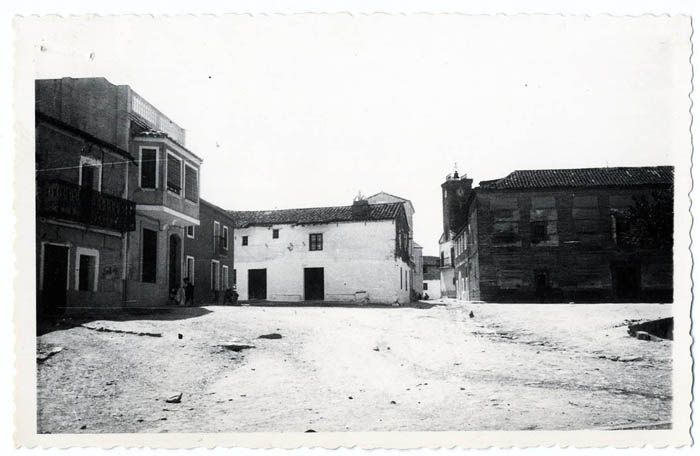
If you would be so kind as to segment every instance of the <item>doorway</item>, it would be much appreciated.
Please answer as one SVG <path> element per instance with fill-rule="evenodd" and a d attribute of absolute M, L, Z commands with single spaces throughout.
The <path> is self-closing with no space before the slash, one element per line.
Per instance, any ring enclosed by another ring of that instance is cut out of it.
<path fill-rule="evenodd" d="M 613 290 L 616 298 L 623 300 L 630 300 L 638 298 L 640 293 L 640 276 L 638 268 L 634 266 L 624 265 L 613 265 L 612 272 Z"/>
<path fill-rule="evenodd" d="M 37 317 L 41 314 L 55 314 L 60 313 L 66 308 L 66 292 L 68 284 L 68 269 L 69 247 L 50 244 L 44 244 L 43 269 L 43 283 L 41 297 L 41 302 L 37 309 Z"/>
<path fill-rule="evenodd" d="M 181 243 L 179 237 L 173 233 L 169 238 L 169 290 L 178 289 L 182 286 L 181 275 Z"/>
<path fill-rule="evenodd" d="M 305 300 L 324 300 L 324 268 L 304 268 L 304 282 Z"/>
<path fill-rule="evenodd" d="M 539 270 L 535 272 L 534 282 L 535 288 L 535 295 L 538 302 L 543 302 L 547 299 L 548 295 L 549 287 L 549 275 L 547 271 Z"/>
<path fill-rule="evenodd" d="M 263 300 L 267 299 L 266 269 L 252 269 L 248 271 L 248 300 Z"/>

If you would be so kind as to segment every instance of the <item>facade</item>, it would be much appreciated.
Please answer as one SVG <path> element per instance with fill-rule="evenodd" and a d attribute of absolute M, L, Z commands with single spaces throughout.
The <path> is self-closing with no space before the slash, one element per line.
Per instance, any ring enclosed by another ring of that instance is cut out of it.
<path fill-rule="evenodd" d="M 437 299 L 441 297 L 440 274 L 440 258 L 435 256 L 423 256 L 423 295 L 427 295 L 429 299 Z"/>
<path fill-rule="evenodd" d="M 369 204 L 368 200 L 360 199 L 349 206 L 263 211 L 231 211 L 236 222 L 234 241 L 236 250 L 235 261 L 237 288 L 241 300 L 262 300 L 296 302 L 311 301 L 401 304 L 410 302 L 410 282 L 411 270 L 408 223 L 402 203 Z"/>
<path fill-rule="evenodd" d="M 69 307 L 126 307 L 163 305 L 168 302 L 168 291 L 172 285 L 181 283 L 184 257 L 182 247 L 185 226 L 199 225 L 199 167 L 202 161 L 184 146 L 186 132 L 126 85 L 116 86 L 102 78 L 36 80 L 37 288 L 37 309 L 55 311 Z"/>
<path fill-rule="evenodd" d="M 415 213 L 415 208 L 410 200 L 382 191 L 366 198 L 370 204 L 393 203 L 402 203 L 404 207 L 409 227 L 409 248 L 412 273 L 409 278 L 410 282 L 410 288 L 414 290 L 414 296 L 417 298 L 422 295 L 422 247 L 414 241 L 413 221 L 413 217 Z"/>
<path fill-rule="evenodd" d="M 516 171 L 501 179 L 483 182 L 466 196 L 467 208 L 463 225 L 454 235 L 456 288 L 458 299 L 500 302 L 670 302 L 673 296 L 673 167 L 643 167 Z"/>
<path fill-rule="evenodd" d="M 189 278 L 191 283 L 194 287 L 194 305 L 215 304 L 224 304 L 224 291 L 235 286 L 234 254 L 234 221 L 229 212 L 200 198 L 199 226 L 190 225 L 185 229 L 184 250 L 185 256 L 183 277 Z"/>

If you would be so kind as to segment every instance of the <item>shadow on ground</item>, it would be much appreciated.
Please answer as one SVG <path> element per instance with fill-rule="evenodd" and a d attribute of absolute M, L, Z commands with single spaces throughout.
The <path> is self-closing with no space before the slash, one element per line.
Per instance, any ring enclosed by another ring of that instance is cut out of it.
<path fill-rule="evenodd" d="M 56 331 L 68 329 L 94 321 L 135 321 L 140 320 L 171 321 L 195 318 L 211 313 L 212 311 L 202 307 L 163 307 L 161 308 L 104 309 L 71 309 L 69 314 L 48 316 L 37 321 L 37 336 Z"/>
<path fill-rule="evenodd" d="M 403 304 L 399 306 L 394 306 L 386 304 L 380 304 L 374 303 L 362 304 L 342 302 L 316 301 L 287 302 L 277 301 L 261 301 L 241 301 L 240 305 L 255 307 L 316 307 L 339 308 L 366 308 L 371 309 L 375 308 L 390 309 L 403 309 L 408 308 L 425 309 L 429 309 L 436 306 L 445 306 L 444 303 L 433 301 L 423 301 L 413 302 L 409 304 Z"/>

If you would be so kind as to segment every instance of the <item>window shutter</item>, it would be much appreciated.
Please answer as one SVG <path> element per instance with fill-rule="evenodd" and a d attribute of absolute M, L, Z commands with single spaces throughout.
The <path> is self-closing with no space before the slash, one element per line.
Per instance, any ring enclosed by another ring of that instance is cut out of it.
<path fill-rule="evenodd" d="M 169 189 L 178 193 L 181 191 L 181 161 L 171 155 L 168 155 L 167 163 L 168 175 L 168 180 L 167 184 Z"/>
<path fill-rule="evenodd" d="M 185 196 L 188 200 L 196 202 L 198 201 L 198 187 L 197 170 L 189 166 L 185 166 Z"/>

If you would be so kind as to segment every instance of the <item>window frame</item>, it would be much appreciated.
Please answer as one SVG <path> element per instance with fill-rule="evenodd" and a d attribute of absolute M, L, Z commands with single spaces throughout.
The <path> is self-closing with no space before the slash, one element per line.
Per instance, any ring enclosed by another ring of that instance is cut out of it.
<path fill-rule="evenodd" d="M 229 235 L 229 227 L 225 225 L 222 225 L 221 232 L 221 237 L 222 237 L 224 241 L 224 245 L 222 246 L 223 250 L 228 251 L 229 249 L 229 245 L 228 241 Z"/>
<path fill-rule="evenodd" d="M 195 225 L 187 225 L 185 229 L 185 233 L 187 238 L 194 239 L 196 235 L 195 232 Z M 189 232 L 191 227 L 192 235 L 191 233 L 191 236 Z"/>
<path fill-rule="evenodd" d="M 219 261 L 212 259 L 210 263 L 210 291 L 220 291 L 220 274 L 221 266 Z M 215 271 L 216 272 L 212 271 L 214 265 L 216 265 Z"/>
<path fill-rule="evenodd" d="M 159 187 L 159 172 L 158 168 L 160 161 L 160 148 L 155 146 L 139 146 L 139 189 L 149 191 L 157 190 Z M 143 172 L 142 168 L 143 158 L 143 149 L 154 150 L 155 152 L 155 164 L 154 168 L 155 178 L 155 187 L 143 187 Z"/>
<path fill-rule="evenodd" d="M 278 229 L 272 229 L 272 239 L 279 239 L 279 234 L 280 230 Z"/>
<path fill-rule="evenodd" d="M 74 265 L 75 271 L 74 290 L 78 291 L 90 291 L 97 292 L 98 287 L 99 265 L 99 251 L 100 250 L 82 247 L 77 247 L 75 254 L 75 261 Z M 95 258 L 95 263 L 93 269 L 93 284 L 89 285 L 88 290 L 81 290 L 79 285 L 80 269 L 80 256 L 89 256 Z"/>
<path fill-rule="evenodd" d="M 228 265 L 221 265 L 221 285 L 223 290 L 227 290 L 229 287 L 229 269 Z"/>
<path fill-rule="evenodd" d="M 190 165 L 188 161 L 184 161 L 183 174 L 183 194 L 185 199 L 193 203 L 198 203 L 200 199 L 199 194 L 199 170 L 197 167 Z M 193 200 L 187 197 L 187 182 L 186 178 L 187 174 L 186 169 L 188 167 L 194 170 L 196 175 L 196 179 L 197 195 L 196 200 Z"/>
<path fill-rule="evenodd" d="M 185 258 L 185 277 L 189 278 L 189 280 L 190 284 L 194 285 L 195 279 L 195 260 L 194 256 L 188 255 L 186 255 Z M 188 274 L 190 260 L 192 264 L 191 272 L 191 275 Z"/>
<path fill-rule="evenodd" d="M 180 157 L 173 152 L 169 149 L 166 149 L 165 172 L 165 187 L 166 191 L 178 196 L 181 200 L 183 198 L 184 190 L 184 159 Z M 180 171 L 179 175 L 180 183 L 180 190 L 177 192 L 169 188 L 169 181 L 168 183 L 169 175 L 169 168 L 168 164 L 170 155 L 176 159 L 180 162 Z"/>
<path fill-rule="evenodd" d="M 83 169 L 84 165 L 88 164 L 89 166 L 98 168 L 97 188 L 92 189 L 96 191 L 101 192 L 102 179 L 102 162 L 99 160 L 92 157 L 86 156 L 80 156 L 79 177 L 79 185 L 83 188 Z"/>
<path fill-rule="evenodd" d="M 241 245 L 244 246 L 248 246 L 249 244 L 249 236 L 247 235 L 242 235 L 241 238 Z"/>
<path fill-rule="evenodd" d="M 323 251 L 323 233 L 309 233 L 309 251 Z"/>
<path fill-rule="evenodd" d="M 221 226 L 220 222 L 216 221 L 214 221 L 213 226 L 213 246 L 216 251 L 218 240 L 219 235 L 220 237 L 221 231 Z"/>

